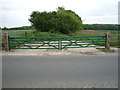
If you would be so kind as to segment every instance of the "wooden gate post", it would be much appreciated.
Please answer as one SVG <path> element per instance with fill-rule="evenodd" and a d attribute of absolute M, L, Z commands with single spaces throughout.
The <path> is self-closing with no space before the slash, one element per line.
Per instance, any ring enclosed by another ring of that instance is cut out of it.
<path fill-rule="evenodd" d="M 106 49 L 110 49 L 110 32 L 107 32 L 106 35 L 106 43 L 105 47 Z"/>
<path fill-rule="evenodd" d="M 8 33 L 6 31 L 4 34 L 4 40 L 5 44 L 4 42 L 5 48 L 5 50 L 7 51 L 11 50 L 9 48 L 9 42 L 8 38 L 9 40 Z"/>

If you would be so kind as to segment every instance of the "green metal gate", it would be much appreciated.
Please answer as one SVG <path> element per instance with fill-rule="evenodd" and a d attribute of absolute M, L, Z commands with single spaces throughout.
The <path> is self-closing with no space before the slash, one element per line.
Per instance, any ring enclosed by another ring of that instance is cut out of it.
<path fill-rule="evenodd" d="M 10 37 L 8 38 L 9 44 L 9 48 L 12 49 L 58 49 L 73 48 L 81 48 L 92 47 L 101 46 L 105 46 L 106 42 L 106 36 L 75 36 L 71 37 Z"/>

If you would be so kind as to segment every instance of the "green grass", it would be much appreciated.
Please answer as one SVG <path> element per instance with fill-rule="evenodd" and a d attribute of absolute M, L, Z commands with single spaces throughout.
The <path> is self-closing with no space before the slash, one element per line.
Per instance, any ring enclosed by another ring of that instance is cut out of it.
<path fill-rule="evenodd" d="M 26 31 L 28 33 L 28 37 L 36 36 L 43 37 L 59 37 L 59 36 L 61 37 L 64 36 L 62 37 L 67 36 L 91 36 L 95 35 L 93 36 L 98 35 L 100 34 L 89 34 L 91 35 L 87 34 L 79 34 L 71 33 L 66 35 L 61 33 L 57 33 L 45 32 L 37 32 L 34 30 L 2 30 L 2 32 L 9 32 L 7 33 L 11 36 L 18 37 L 16 36 L 20 37 L 18 36 L 24 36 L 24 35 Z M 106 31 L 111 32 L 111 36 L 113 34 L 118 34 L 119 33 L 120 35 L 120 32 L 111 30 L 96 30 L 99 31 L 103 31 L 108 32 Z M 0 30 L 0 32 L 1 32 L 1 31 Z"/>
<path fill-rule="evenodd" d="M 110 42 L 110 46 L 120 46 L 120 42 Z"/>
<path fill-rule="evenodd" d="M 29 33 L 35 31 L 33 30 L 3 30 L 0 32 L 6 32 L 10 35 L 9 36 L 19 37 L 24 34 L 26 33 L 24 32 L 28 32 Z"/>
<path fill-rule="evenodd" d="M 28 37 L 62 37 L 69 36 L 61 33 L 57 33 L 45 32 L 40 32 L 34 31 L 32 32 L 27 34 Z M 25 35 L 24 33 L 23 37 Z"/>

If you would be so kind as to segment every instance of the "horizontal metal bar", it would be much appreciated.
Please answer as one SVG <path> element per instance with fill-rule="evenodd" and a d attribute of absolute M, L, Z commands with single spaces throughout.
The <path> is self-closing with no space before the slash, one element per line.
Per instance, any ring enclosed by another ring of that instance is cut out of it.
<path fill-rule="evenodd" d="M 63 46 L 77 46 L 88 45 L 89 47 L 89 44 L 81 44 L 79 45 L 60 45 Z M 90 45 L 92 45 L 91 43 Z"/>
<path fill-rule="evenodd" d="M 62 49 L 67 48 L 81 48 L 92 47 L 96 47 L 94 46 L 80 46 L 76 47 L 62 47 Z"/>
<path fill-rule="evenodd" d="M 56 38 L 56 39 L 60 37 L 10 37 L 10 39 L 34 39 L 45 38 L 45 39 L 48 38 L 48 39 L 52 38 Z"/>
<path fill-rule="evenodd" d="M 106 42 L 104 41 L 93 41 L 96 42 Z"/>
<path fill-rule="evenodd" d="M 33 39 L 37 38 L 35 39 L 40 38 L 44 38 L 48 39 L 52 38 L 56 39 L 65 38 L 78 38 L 82 37 L 80 38 L 87 37 L 106 37 L 104 36 L 74 36 L 70 37 L 8 37 L 11 39 Z"/>
<path fill-rule="evenodd" d="M 59 37 L 62 38 L 78 38 L 83 37 L 81 38 L 86 37 L 106 37 L 104 36 L 72 36 L 70 37 Z"/>
<path fill-rule="evenodd" d="M 17 39 L 19 38 L 15 39 L 17 38 L 13 38 L 9 40 L 13 41 L 11 40 L 22 41 L 59 41 L 54 39 L 55 40 L 44 40 L 40 39 L 42 40 L 29 39 Z"/>
<path fill-rule="evenodd" d="M 57 48 L 12 48 L 15 49 L 59 49 Z"/>

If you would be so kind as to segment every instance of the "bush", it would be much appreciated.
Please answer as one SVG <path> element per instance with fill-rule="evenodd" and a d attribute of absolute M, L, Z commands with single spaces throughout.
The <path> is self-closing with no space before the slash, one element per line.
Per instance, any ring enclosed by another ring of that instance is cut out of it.
<path fill-rule="evenodd" d="M 82 21 L 80 17 L 74 12 L 70 10 L 66 10 L 62 7 L 58 7 L 57 11 L 49 12 L 45 12 L 33 11 L 31 15 L 30 14 L 30 18 L 29 20 L 36 29 L 37 31 L 48 32 L 57 32 L 67 34 L 73 32 L 75 32 L 77 30 L 81 30 L 82 28 Z"/>

